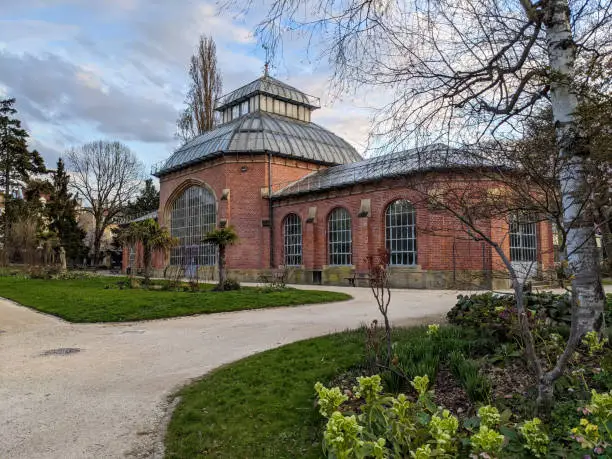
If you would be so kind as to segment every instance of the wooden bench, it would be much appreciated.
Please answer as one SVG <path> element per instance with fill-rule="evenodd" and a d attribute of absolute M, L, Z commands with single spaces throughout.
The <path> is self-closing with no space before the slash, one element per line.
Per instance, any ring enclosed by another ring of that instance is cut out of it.
<path fill-rule="evenodd" d="M 348 281 L 350 286 L 355 287 L 356 287 L 356 281 L 363 280 L 369 281 L 370 280 L 370 276 L 368 272 L 358 272 L 356 271 L 352 273 L 350 277 L 344 278 Z"/>

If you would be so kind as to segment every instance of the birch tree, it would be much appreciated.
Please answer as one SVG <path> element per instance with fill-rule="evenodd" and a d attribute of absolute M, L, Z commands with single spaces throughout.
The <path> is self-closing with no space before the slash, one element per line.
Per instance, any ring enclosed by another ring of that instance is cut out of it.
<path fill-rule="evenodd" d="M 94 224 L 92 241 L 93 261 L 96 266 L 100 260 L 100 249 L 102 239 L 107 228 L 115 222 L 125 208 L 131 198 L 139 192 L 144 174 L 142 164 L 131 150 L 119 142 L 95 141 L 67 151 L 68 167 L 72 180 L 71 185 L 76 193 L 85 200 L 84 210 L 93 216 Z"/>
<path fill-rule="evenodd" d="M 577 127 L 575 115 L 580 99 L 586 96 L 598 73 L 589 71 L 610 65 L 611 43 L 612 3 L 607 0 L 327 0 L 273 0 L 266 18 L 258 27 L 257 34 L 273 55 L 287 35 L 306 35 L 310 42 L 322 46 L 334 70 L 334 80 L 339 91 L 365 86 L 383 89 L 393 97 L 376 118 L 374 134 L 386 138 L 389 149 L 445 136 L 447 143 L 466 146 L 493 139 L 511 138 L 521 134 L 522 124 L 534 110 L 549 105 L 553 114 L 557 153 L 567 166 L 560 169 L 559 179 L 574 309 L 569 344 L 553 369 L 540 374 L 540 402 L 545 403 L 552 398 L 552 381 L 559 377 L 582 335 L 601 326 L 604 301 L 593 229 L 594 222 L 587 182 L 586 164 L 590 153 L 588 139 Z M 578 75 L 577 68 L 585 70 Z"/>

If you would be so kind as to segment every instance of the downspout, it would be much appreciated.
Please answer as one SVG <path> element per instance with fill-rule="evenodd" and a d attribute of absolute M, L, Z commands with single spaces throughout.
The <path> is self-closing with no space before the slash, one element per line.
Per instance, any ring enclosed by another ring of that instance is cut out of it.
<path fill-rule="evenodd" d="M 272 190 L 272 169 L 271 165 L 272 155 L 268 150 L 268 188 L 269 210 L 269 222 L 270 232 L 269 230 L 270 238 L 269 245 L 270 268 L 274 269 L 274 228 L 273 213 Z"/>

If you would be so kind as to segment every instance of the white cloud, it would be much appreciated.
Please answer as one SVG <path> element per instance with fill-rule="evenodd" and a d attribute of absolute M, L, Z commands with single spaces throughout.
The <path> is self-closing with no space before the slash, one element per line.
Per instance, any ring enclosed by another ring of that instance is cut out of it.
<path fill-rule="evenodd" d="M 223 78 L 223 89 L 226 93 L 262 75 L 263 53 L 254 40 L 252 32 L 258 19 L 255 11 L 247 16 L 232 16 L 226 11 L 220 16 L 215 2 L 118 0 L 23 0 L 8 7 L 14 20 L 0 20 L 0 95 L 4 87 L 8 95 L 17 97 L 21 112 L 31 128 L 33 138 L 40 138 L 41 145 L 57 152 L 73 144 L 109 137 L 131 144 L 145 161 L 169 155 L 174 145 L 174 123 L 183 104 L 189 59 L 201 34 L 212 35 L 217 43 L 218 59 Z M 371 101 L 380 102 L 378 95 L 348 95 L 338 98 L 329 90 L 328 69 L 324 63 L 314 62 L 304 55 L 303 44 L 296 41 L 285 46 L 285 61 L 272 74 L 306 92 L 321 97 L 323 107 L 313 115 L 313 120 L 349 141 L 362 153 L 367 142 L 371 115 Z M 52 9 L 62 22 L 40 21 L 36 8 Z"/>

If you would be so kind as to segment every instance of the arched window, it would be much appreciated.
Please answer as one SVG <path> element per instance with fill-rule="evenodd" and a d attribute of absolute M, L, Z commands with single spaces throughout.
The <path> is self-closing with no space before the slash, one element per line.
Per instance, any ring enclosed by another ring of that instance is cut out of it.
<path fill-rule="evenodd" d="M 328 221 L 329 265 L 352 265 L 352 241 L 351 218 L 347 210 L 343 208 L 337 208 L 330 213 Z"/>
<path fill-rule="evenodd" d="M 408 200 L 397 200 L 390 204 L 387 208 L 385 213 L 386 245 L 390 255 L 390 265 L 415 265 L 417 261 L 416 232 L 416 214 L 413 206 Z"/>
<path fill-rule="evenodd" d="M 288 214 L 283 223 L 284 251 L 284 264 L 287 266 L 298 266 L 302 264 L 302 229 L 301 220 L 299 216 L 295 214 Z"/>
<path fill-rule="evenodd" d="M 184 191 L 175 201 L 172 206 L 170 223 L 171 235 L 179 239 L 179 244 L 171 250 L 170 264 L 185 267 L 189 269 L 203 265 L 208 266 L 216 264 L 216 247 L 209 243 L 202 243 L 203 237 L 216 227 L 216 205 L 214 195 L 206 188 L 198 186 L 191 186 Z"/>

